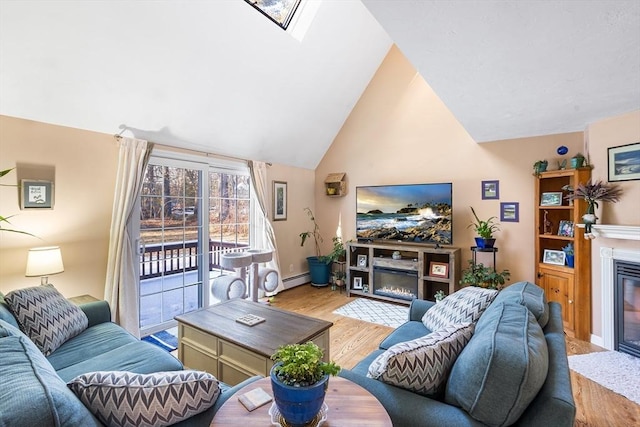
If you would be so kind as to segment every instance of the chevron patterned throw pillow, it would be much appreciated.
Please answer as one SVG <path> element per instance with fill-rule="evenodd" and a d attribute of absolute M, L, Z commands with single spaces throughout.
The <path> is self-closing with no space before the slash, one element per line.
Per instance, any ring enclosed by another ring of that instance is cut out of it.
<path fill-rule="evenodd" d="M 437 394 L 445 385 L 450 370 L 457 358 L 471 338 L 475 325 L 471 323 L 465 323 L 448 326 L 425 336 L 414 340 L 395 344 L 375 359 L 369 367 L 367 376 L 403 388 L 425 395 Z"/>
<path fill-rule="evenodd" d="M 435 331 L 441 329 L 449 325 L 464 323 L 475 323 L 496 297 L 499 291 L 484 288 L 469 286 L 462 289 L 448 296 L 425 312 L 422 318 L 422 322 L 428 330 Z"/>
<path fill-rule="evenodd" d="M 49 355 L 69 339 L 79 334 L 88 327 L 88 319 L 84 312 L 77 306 L 69 301 L 50 284 L 46 285 L 15 290 L 5 296 L 5 300 L 19 324 L 21 329 L 34 343 L 45 356 Z"/>
<path fill-rule="evenodd" d="M 106 425 L 135 427 L 144 426 L 165 426 L 177 423 L 210 408 L 216 401 L 220 393 L 219 383 L 213 375 L 199 371 L 184 370 L 146 374 L 139 374 L 121 371 L 111 371 L 93 372 L 81 375 L 70 381 L 67 385 L 94 414 Z"/>

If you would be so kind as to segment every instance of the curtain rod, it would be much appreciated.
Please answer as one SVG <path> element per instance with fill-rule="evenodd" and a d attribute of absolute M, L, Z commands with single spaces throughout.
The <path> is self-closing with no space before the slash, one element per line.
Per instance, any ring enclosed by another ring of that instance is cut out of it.
<path fill-rule="evenodd" d="M 164 144 L 161 144 L 150 141 L 156 146 L 160 148 L 176 149 L 198 154 L 203 155 L 206 157 L 220 157 L 239 161 L 248 162 L 249 160 L 243 158 L 227 155 L 206 152 L 192 149 L 188 148 L 177 147 Z M 112 135 L 117 141 L 123 138 L 122 134 L 128 129 L 125 126 L 120 133 Z M 272 166 L 272 162 L 265 162 L 265 165 Z"/>

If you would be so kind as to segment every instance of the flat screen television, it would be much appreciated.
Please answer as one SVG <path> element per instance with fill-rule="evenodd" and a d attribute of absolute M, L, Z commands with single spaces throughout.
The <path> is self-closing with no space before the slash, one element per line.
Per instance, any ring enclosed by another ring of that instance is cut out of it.
<path fill-rule="evenodd" d="M 426 184 L 363 186 L 356 187 L 356 233 L 358 241 L 392 241 L 411 242 L 441 245 L 449 245 L 453 244 L 452 233 L 452 183 L 432 183 Z"/>

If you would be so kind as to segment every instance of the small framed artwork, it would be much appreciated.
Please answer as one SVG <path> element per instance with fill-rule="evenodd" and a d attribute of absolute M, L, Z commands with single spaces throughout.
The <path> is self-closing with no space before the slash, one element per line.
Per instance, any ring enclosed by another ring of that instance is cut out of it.
<path fill-rule="evenodd" d="M 482 181 L 482 200 L 495 200 L 499 199 L 499 180 L 492 180 L 490 181 Z"/>
<path fill-rule="evenodd" d="M 282 221 L 287 219 L 287 183 L 280 181 L 273 181 L 273 221 Z"/>
<path fill-rule="evenodd" d="M 565 262 L 566 255 L 564 251 L 545 249 L 543 259 L 543 263 L 564 266 Z"/>
<path fill-rule="evenodd" d="M 448 263 L 436 262 L 432 262 L 434 261 L 430 262 L 430 276 L 446 278 L 448 278 L 448 273 L 449 265 Z"/>
<path fill-rule="evenodd" d="M 572 221 L 565 220 L 561 220 L 559 223 L 558 234 L 559 236 L 570 237 L 574 237 L 574 229 L 573 225 L 574 225 Z"/>
<path fill-rule="evenodd" d="M 358 255 L 357 258 L 357 266 L 360 267 L 366 268 L 367 266 L 367 255 Z"/>
<path fill-rule="evenodd" d="M 635 143 L 622 146 L 608 148 L 608 181 L 611 182 L 615 181 L 640 180 L 640 142 Z"/>
<path fill-rule="evenodd" d="M 354 277 L 353 282 L 353 289 L 358 290 L 362 290 L 363 288 L 363 281 L 362 277 Z"/>
<path fill-rule="evenodd" d="M 500 204 L 500 221 L 505 222 L 519 222 L 519 202 L 504 202 Z"/>
<path fill-rule="evenodd" d="M 545 192 L 541 194 L 541 199 L 540 206 L 562 206 L 562 200 L 563 192 Z"/>
<path fill-rule="evenodd" d="M 23 179 L 21 182 L 21 209 L 52 209 L 54 205 L 54 187 L 52 181 L 34 180 L 29 180 Z"/>

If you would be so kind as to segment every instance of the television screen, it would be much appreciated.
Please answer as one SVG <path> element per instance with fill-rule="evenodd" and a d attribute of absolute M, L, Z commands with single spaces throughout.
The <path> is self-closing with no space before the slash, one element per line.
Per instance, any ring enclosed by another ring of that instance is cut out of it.
<path fill-rule="evenodd" d="M 452 245 L 452 183 L 390 185 L 374 186 L 361 186 L 356 188 L 356 233 L 359 241 L 368 240 L 383 240 Z"/>

